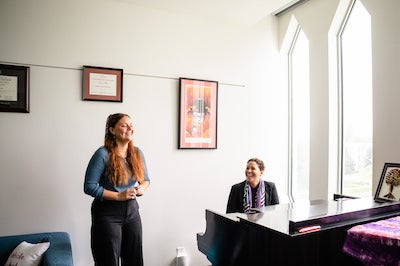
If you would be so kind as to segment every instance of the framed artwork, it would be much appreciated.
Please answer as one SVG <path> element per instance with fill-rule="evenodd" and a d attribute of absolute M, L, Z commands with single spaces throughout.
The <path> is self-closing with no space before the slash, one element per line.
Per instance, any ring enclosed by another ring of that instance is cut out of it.
<path fill-rule="evenodd" d="M 179 78 L 179 145 L 179 149 L 217 149 L 217 109 L 218 81 L 213 81 L 203 80 L 184 78 Z"/>
<path fill-rule="evenodd" d="M 115 102 L 123 102 L 123 69 L 113 68 L 100 67 L 88 66 L 83 66 L 83 92 L 82 94 L 83 100 L 110 101 Z"/>
<path fill-rule="evenodd" d="M 377 201 L 400 201 L 400 164 L 396 163 L 385 163 L 381 176 L 374 199 Z"/>
<path fill-rule="evenodd" d="M 25 66 L 21 66 L 0 64 L 0 112 L 14 112 L 29 113 L 30 109 L 30 99 L 29 95 L 30 89 L 29 90 L 30 78 L 30 68 Z"/>

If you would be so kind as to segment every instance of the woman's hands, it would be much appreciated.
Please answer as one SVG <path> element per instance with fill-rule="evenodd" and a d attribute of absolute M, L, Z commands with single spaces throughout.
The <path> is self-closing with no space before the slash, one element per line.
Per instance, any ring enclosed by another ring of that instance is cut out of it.
<path fill-rule="evenodd" d="M 122 192 L 116 192 L 108 190 L 105 189 L 103 193 L 103 198 L 107 200 L 125 201 L 133 199 L 139 196 L 142 196 L 148 187 L 149 186 L 149 182 L 148 181 L 144 181 L 144 182 L 135 187 L 133 187 L 129 188 Z"/>
<path fill-rule="evenodd" d="M 122 192 L 118 193 L 117 200 L 120 201 L 124 201 L 128 200 L 133 199 L 137 196 L 137 187 L 131 187 Z"/>

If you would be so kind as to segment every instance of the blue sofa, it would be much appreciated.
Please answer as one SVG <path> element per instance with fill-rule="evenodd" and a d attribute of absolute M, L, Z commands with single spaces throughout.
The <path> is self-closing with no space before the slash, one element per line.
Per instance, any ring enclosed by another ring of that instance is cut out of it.
<path fill-rule="evenodd" d="M 28 234 L 5 236 L 0 236 L 0 265 L 4 265 L 12 252 L 22 241 L 25 241 L 34 244 L 42 242 L 50 242 L 50 246 L 44 254 L 42 264 L 44 266 L 73 266 L 73 261 L 71 243 L 69 235 L 67 232 L 42 232 L 44 233 Z"/>

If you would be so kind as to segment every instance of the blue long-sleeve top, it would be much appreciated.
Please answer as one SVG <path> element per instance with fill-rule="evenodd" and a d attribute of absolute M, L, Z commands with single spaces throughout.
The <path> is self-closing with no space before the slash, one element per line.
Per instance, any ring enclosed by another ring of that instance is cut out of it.
<path fill-rule="evenodd" d="M 135 186 L 137 181 L 136 180 L 132 180 L 131 176 L 128 176 L 128 184 L 120 186 L 115 186 L 109 181 L 107 176 L 105 175 L 105 171 L 108 164 L 108 152 L 106 148 L 102 146 L 94 153 L 90 160 L 86 171 L 84 185 L 84 192 L 89 195 L 97 199 L 102 200 L 103 196 L 104 189 L 117 192 L 121 192 L 127 189 L 127 188 Z M 135 147 L 139 152 L 143 162 L 144 166 L 144 176 L 146 181 L 150 181 L 148 174 L 147 168 L 144 155 L 142 151 L 137 147 Z"/>

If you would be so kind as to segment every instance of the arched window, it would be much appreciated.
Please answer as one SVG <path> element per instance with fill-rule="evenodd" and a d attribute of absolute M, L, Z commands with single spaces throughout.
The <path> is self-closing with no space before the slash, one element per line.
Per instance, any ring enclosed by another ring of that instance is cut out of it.
<path fill-rule="evenodd" d="M 371 25 L 370 16 L 366 10 L 359 1 L 355 1 L 352 9 L 345 26 L 341 34 L 342 82 L 342 130 L 343 134 L 342 143 L 342 193 L 346 195 L 363 196 L 370 196 L 372 189 L 372 91 L 371 40 Z"/>
<path fill-rule="evenodd" d="M 336 143 L 336 147 L 331 145 L 331 149 L 336 151 L 336 156 L 331 157 L 337 164 L 330 162 L 330 166 L 337 165 L 329 170 L 334 169 L 336 173 L 331 178 L 336 176 L 337 182 L 336 192 L 346 195 L 362 197 L 369 197 L 372 193 L 372 132 L 373 128 L 372 99 L 372 76 L 371 25 L 370 16 L 359 0 L 352 0 L 348 5 L 342 17 L 342 23 L 337 32 L 337 56 L 330 59 L 337 60 L 337 83 L 335 87 L 337 92 L 336 102 L 331 100 L 332 105 L 337 105 L 337 119 L 329 122 L 338 124 L 331 128 L 337 130 L 337 140 L 331 140 L 331 144 Z M 332 136 L 336 136 L 331 130 Z"/>
<path fill-rule="evenodd" d="M 309 199 L 309 186 L 310 148 L 310 112 L 309 59 L 309 45 L 307 37 L 299 25 L 297 25 L 288 54 L 289 92 L 289 173 L 289 196 L 292 201 Z"/>

